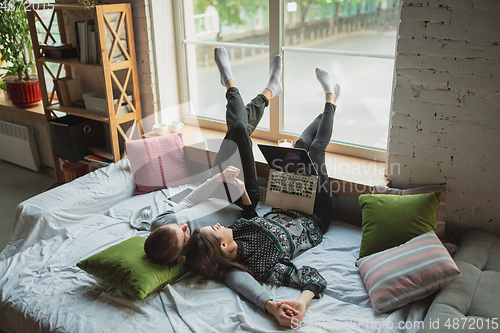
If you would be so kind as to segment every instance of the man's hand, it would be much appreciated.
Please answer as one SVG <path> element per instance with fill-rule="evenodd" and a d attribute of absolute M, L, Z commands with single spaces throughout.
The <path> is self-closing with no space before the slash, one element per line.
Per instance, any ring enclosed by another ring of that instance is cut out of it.
<path fill-rule="evenodd" d="M 304 313 L 305 313 L 307 303 L 301 300 L 281 300 L 276 304 L 279 308 L 280 309 L 284 309 L 285 314 L 290 317 L 290 322 L 292 318 L 298 318 L 292 323 L 295 325 L 299 324 L 302 322 Z M 289 311 L 289 308 L 293 309 L 295 311 Z"/>
<path fill-rule="evenodd" d="M 216 181 L 220 183 L 220 182 L 224 181 L 226 182 L 238 176 L 241 170 L 233 166 L 228 166 L 224 171 L 216 175 Z"/>
<path fill-rule="evenodd" d="M 295 323 L 299 323 L 302 319 L 302 315 L 296 310 L 288 304 L 282 304 L 279 306 L 273 300 L 268 300 L 266 303 L 266 310 L 275 317 L 278 321 L 280 325 L 289 328 L 296 322 L 292 322 L 292 319 L 300 315 L 300 319 Z"/>
<path fill-rule="evenodd" d="M 234 177 L 227 180 L 227 183 L 230 183 L 236 186 L 238 189 L 240 193 L 240 195 L 243 195 L 245 192 L 246 191 L 245 184 L 243 181 L 238 178 Z"/>

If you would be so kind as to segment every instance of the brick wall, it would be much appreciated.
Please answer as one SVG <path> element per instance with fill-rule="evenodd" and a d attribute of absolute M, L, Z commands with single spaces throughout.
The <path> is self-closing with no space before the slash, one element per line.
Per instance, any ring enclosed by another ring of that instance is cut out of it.
<path fill-rule="evenodd" d="M 458 239 L 466 229 L 473 227 L 500 234 L 500 0 L 403 0 L 395 69 L 395 81 L 388 148 L 388 172 L 395 170 L 388 178 L 394 187 L 412 187 L 424 184 L 446 183 L 448 191 L 447 202 L 447 226 L 450 239 Z M 399 164 L 400 168 L 393 169 L 393 164 Z"/>

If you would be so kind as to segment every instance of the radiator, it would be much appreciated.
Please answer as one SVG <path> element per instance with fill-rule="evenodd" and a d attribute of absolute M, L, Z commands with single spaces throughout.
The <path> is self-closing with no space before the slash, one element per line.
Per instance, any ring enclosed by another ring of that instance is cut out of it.
<path fill-rule="evenodd" d="M 40 167 L 40 160 L 34 136 L 33 129 L 7 122 L 0 121 L 0 159 L 28 168 L 33 170 L 38 171 Z"/>

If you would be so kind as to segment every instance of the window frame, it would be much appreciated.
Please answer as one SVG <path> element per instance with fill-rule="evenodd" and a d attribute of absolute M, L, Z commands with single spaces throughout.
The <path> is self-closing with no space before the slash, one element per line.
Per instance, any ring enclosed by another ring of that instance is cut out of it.
<path fill-rule="evenodd" d="M 189 115 L 189 109 L 194 101 L 190 99 L 190 95 L 196 96 L 197 83 L 196 77 L 196 59 L 196 45 L 235 46 L 246 48 L 264 48 L 268 50 L 270 59 L 277 54 L 283 55 L 284 52 L 311 52 L 327 54 L 337 54 L 353 56 L 362 56 L 394 59 L 396 55 L 364 54 L 352 52 L 312 49 L 303 49 L 296 47 L 284 46 L 285 21 L 284 17 L 285 1 L 281 0 L 269 0 L 269 46 L 246 44 L 240 44 L 220 42 L 205 42 L 186 39 L 186 36 L 195 34 L 184 24 L 193 18 L 193 9 L 189 4 L 191 0 L 174 1 L 174 7 L 177 44 L 180 45 L 177 55 L 179 60 L 178 65 L 180 98 L 181 102 L 189 106 L 181 109 L 181 118 L 185 124 L 226 132 L 227 127 L 224 121 Z M 283 132 L 283 122 L 284 114 L 283 110 L 284 100 L 284 93 L 277 98 L 273 98 L 270 102 L 269 108 L 270 112 L 270 131 L 257 129 L 253 132 L 252 137 L 265 140 L 274 141 L 285 138 L 297 141 L 298 135 Z M 382 149 L 341 142 L 330 142 L 326 151 L 376 161 L 386 161 L 387 157 L 386 149 Z M 271 19 L 279 16 L 279 20 Z M 283 72 L 287 71 L 284 64 Z"/>

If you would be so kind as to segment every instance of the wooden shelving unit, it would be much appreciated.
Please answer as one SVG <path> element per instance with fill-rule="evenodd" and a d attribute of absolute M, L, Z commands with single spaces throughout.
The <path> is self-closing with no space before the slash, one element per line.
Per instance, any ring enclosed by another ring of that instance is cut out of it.
<path fill-rule="evenodd" d="M 109 130 L 109 137 L 114 162 L 118 161 L 123 155 L 119 143 L 120 135 L 125 142 L 131 140 L 137 127 L 140 136 L 143 132 L 141 120 L 142 119 L 134 41 L 131 8 L 130 4 L 119 4 L 97 5 L 88 10 L 79 5 L 51 4 L 39 4 L 36 11 L 31 8 L 27 11 L 35 58 L 42 96 L 44 111 L 47 122 L 57 117 L 55 111 L 61 112 L 99 121 L 108 124 Z M 65 70 L 65 77 L 73 78 L 72 68 L 79 67 L 100 71 L 104 79 L 107 106 L 110 114 L 106 116 L 93 113 L 81 108 L 63 106 L 48 96 L 54 96 L 54 91 L 47 93 L 47 87 L 45 83 L 45 70 L 54 79 L 60 79 L 62 65 Z M 75 21 L 80 21 L 91 12 L 94 19 L 99 42 L 97 48 L 101 64 L 81 63 L 78 58 L 58 59 L 47 58 L 43 56 L 35 23 L 35 19 L 43 22 L 38 13 L 42 10 L 48 10 L 52 12 L 49 24 L 41 23 L 46 32 L 45 43 L 50 40 L 54 42 L 69 43 L 64 20 L 65 14 L 74 16 Z M 64 182 L 63 174 L 59 157 L 53 155 L 55 176 L 57 182 Z M 55 20 L 57 20 L 60 36 L 59 41 L 51 34 L 50 30 Z M 107 15 L 114 13 L 119 13 L 119 23 L 114 27 Z M 124 115 L 117 115 L 124 101 L 130 108 L 131 112 Z M 124 56 L 123 61 L 113 62 L 114 53 L 118 48 Z M 124 84 L 120 82 L 114 71 L 126 71 Z M 119 101 L 115 107 L 113 95 L 113 89 L 122 92 Z M 59 65 L 56 74 L 50 70 L 46 63 L 54 63 Z M 123 40 L 119 38 L 121 30 L 125 29 L 126 37 L 125 46 Z M 109 49 L 106 40 L 110 35 L 113 40 Z M 127 134 L 123 128 L 124 123 L 132 129 Z M 127 97 L 132 94 L 131 100 Z M 86 11 L 84 16 L 81 11 Z"/>

